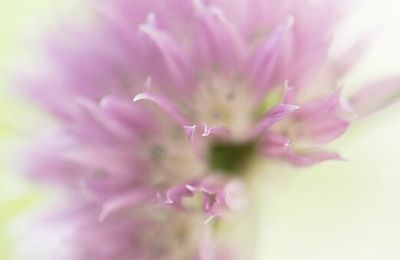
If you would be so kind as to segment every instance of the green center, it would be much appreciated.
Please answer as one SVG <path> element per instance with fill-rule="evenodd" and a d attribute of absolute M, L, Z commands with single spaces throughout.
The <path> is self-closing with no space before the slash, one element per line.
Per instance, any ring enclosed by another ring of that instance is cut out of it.
<path fill-rule="evenodd" d="M 208 161 L 211 169 L 215 170 L 219 170 L 226 174 L 231 175 L 240 175 L 254 156 L 256 151 L 256 142 L 233 143 L 227 142 L 218 141 L 211 144 L 208 156 Z"/>

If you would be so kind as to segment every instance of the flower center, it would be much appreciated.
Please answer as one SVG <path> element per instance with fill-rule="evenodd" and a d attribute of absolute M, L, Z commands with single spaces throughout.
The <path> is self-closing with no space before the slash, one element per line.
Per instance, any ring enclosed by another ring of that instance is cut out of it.
<path fill-rule="evenodd" d="M 240 143 L 236 143 L 220 141 L 216 141 L 210 145 L 208 156 L 208 162 L 209 166 L 212 170 L 216 170 L 220 171 L 225 174 L 230 175 L 241 175 L 248 165 L 250 161 L 254 158 L 256 154 L 256 150 L 257 146 L 256 141 L 252 141 Z"/>
<path fill-rule="evenodd" d="M 221 79 L 217 77 L 211 77 L 207 79 L 203 79 L 202 84 L 199 88 L 198 92 L 194 95 L 193 103 L 190 104 L 196 112 L 195 121 L 206 124 L 210 127 L 218 126 L 228 128 L 232 136 L 237 139 L 244 139 L 247 135 L 249 128 L 252 124 L 255 107 L 254 98 L 246 86 L 245 82 L 239 80 L 235 81 L 233 80 Z"/>

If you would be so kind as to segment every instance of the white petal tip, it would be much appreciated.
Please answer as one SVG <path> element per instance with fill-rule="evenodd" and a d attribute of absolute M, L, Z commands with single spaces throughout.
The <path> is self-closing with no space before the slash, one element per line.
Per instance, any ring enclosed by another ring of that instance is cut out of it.
<path fill-rule="evenodd" d="M 134 96 L 133 101 L 134 102 L 136 102 L 142 100 L 148 99 L 148 94 L 143 92 L 144 93 L 140 93 Z"/>
<path fill-rule="evenodd" d="M 195 188 L 193 186 L 189 185 L 185 185 L 188 190 L 192 192 L 196 191 L 195 190 Z"/>

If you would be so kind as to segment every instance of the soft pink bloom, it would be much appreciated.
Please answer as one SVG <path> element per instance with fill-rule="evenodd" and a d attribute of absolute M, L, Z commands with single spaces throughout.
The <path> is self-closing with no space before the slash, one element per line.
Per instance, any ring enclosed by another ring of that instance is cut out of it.
<path fill-rule="evenodd" d="M 59 128 L 38 141 L 38 145 L 28 152 L 25 170 L 32 178 L 64 188 L 72 206 L 67 216 L 52 219 L 61 225 L 71 225 L 74 232 L 64 240 L 66 246 L 65 259 L 142 259 L 185 259 L 218 260 L 240 258 L 225 242 L 214 238 L 213 221 L 222 221 L 227 214 L 246 208 L 246 170 L 252 159 L 281 160 L 297 166 L 309 166 L 322 161 L 342 158 L 335 152 L 325 149 L 324 145 L 341 136 L 348 128 L 352 119 L 384 105 L 400 91 L 398 77 L 375 84 L 347 100 L 341 96 L 341 88 L 336 83 L 359 55 L 359 48 L 354 48 L 333 63 L 328 62 L 327 56 L 330 48 L 334 26 L 342 14 L 343 1 L 271 0 L 116 0 L 92 2 L 96 17 L 96 30 L 73 28 L 52 35 L 45 47 L 50 61 L 46 72 L 24 81 L 24 90 L 58 119 Z M 378 103 L 373 102 L 378 91 Z"/>

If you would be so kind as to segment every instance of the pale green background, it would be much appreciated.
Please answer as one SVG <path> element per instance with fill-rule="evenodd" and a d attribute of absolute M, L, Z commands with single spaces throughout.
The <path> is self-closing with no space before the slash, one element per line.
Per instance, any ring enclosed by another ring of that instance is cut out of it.
<path fill-rule="evenodd" d="M 12 93 L 9 82 L 9 75 L 12 67 L 21 64 L 30 62 L 32 60 L 31 56 L 26 54 L 29 52 L 29 39 L 37 28 L 48 26 L 54 12 L 64 13 L 73 11 L 71 2 L 54 0 L 0 0 L 0 260 L 5 260 L 12 259 L 10 252 L 13 243 L 15 243 L 13 222 L 15 218 L 25 212 L 38 202 L 43 195 L 38 189 L 22 179 L 17 173 L 12 171 L 9 166 L 13 164 L 10 157 L 11 151 L 17 147 L 21 141 L 23 135 L 24 139 L 27 131 L 35 125 L 31 124 L 37 116 L 37 112 L 32 112 L 32 107 L 25 104 L 22 100 L 18 100 Z"/>
<path fill-rule="evenodd" d="M 320 165 L 310 170 L 289 170 L 285 168 L 277 168 L 269 169 L 269 180 L 265 187 L 265 197 L 264 202 L 266 225 L 260 234 L 259 259 L 284 260 L 358 260 L 396 260 L 400 259 L 400 168 L 400 106 L 396 105 L 386 109 L 383 113 L 374 115 L 356 124 L 350 132 L 333 145 L 350 161 L 345 163 L 331 162 Z M 11 259 L 9 253 L 12 244 L 19 241 L 13 241 L 12 223 L 16 216 L 27 211 L 43 197 L 43 193 L 4 167 L 9 164 L 9 147 L 15 145 L 21 133 L 26 132 L 31 127 L 27 122 L 36 115 L 24 102 L 11 98 L 6 79 L 7 68 L 11 62 L 32 62 L 30 56 L 24 54 L 30 49 L 21 45 L 37 28 L 52 25 L 53 18 L 60 15 L 75 14 L 79 9 L 78 1 L 56 0 L 0 0 L 0 174 L 0 260 Z M 363 83 L 380 75 L 400 71 L 400 33 L 398 27 L 400 20 L 396 12 L 400 7 L 396 1 L 384 0 L 366 0 L 358 15 L 344 31 L 345 39 L 355 38 L 355 32 L 369 24 L 384 21 L 385 26 L 379 41 L 360 67 L 355 69 L 353 76 L 349 78 L 347 93 Z"/>

